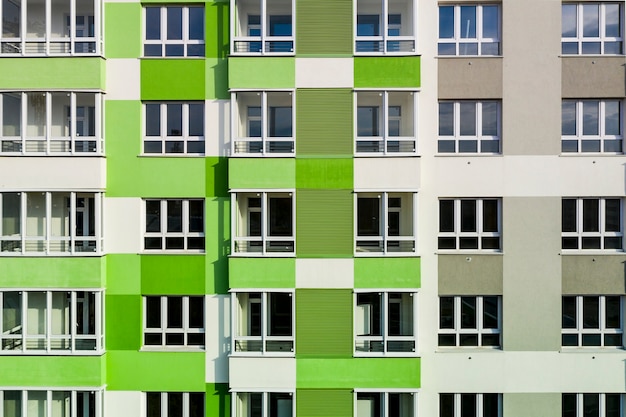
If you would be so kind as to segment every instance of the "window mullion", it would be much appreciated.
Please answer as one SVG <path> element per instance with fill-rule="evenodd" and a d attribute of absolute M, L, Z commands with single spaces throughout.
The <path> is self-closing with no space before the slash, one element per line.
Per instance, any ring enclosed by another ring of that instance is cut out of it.
<path fill-rule="evenodd" d="M 381 235 L 382 239 L 382 251 L 385 255 L 387 252 L 387 246 L 389 233 L 388 232 L 388 226 L 389 228 L 388 219 L 389 214 L 388 203 L 388 192 L 382 192 L 379 200 L 379 204 L 380 216 L 382 223 L 382 231 Z"/>
<path fill-rule="evenodd" d="M 165 52 L 167 37 L 167 7 L 163 5 L 160 9 L 161 17 L 161 28 L 160 32 L 161 50 L 161 56 L 166 56 L 166 50 Z"/>
<path fill-rule="evenodd" d="M 483 416 L 483 394 L 475 394 L 477 398 L 476 398 L 477 416 Z"/>
<path fill-rule="evenodd" d="M 76 128 L 77 112 L 76 108 L 77 102 L 76 97 L 76 93 L 72 92 L 70 95 L 70 133 L 71 153 L 73 156 L 76 152 Z"/>
<path fill-rule="evenodd" d="M 381 293 L 382 297 L 382 304 L 383 304 L 381 321 L 382 331 L 381 333 L 383 338 L 382 342 L 383 346 L 383 353 L 387 353 L 388 328 L 389 302 L 389 294 L 390 293 L 386 292 Z M 386 406 L 385 408 L 385 416 L 387 413 Z"/>
<path fill-rule="evenodd" d="M 76 339 L 77 337 L 76 326 L 78 322 L 77 319 L 77 296 L 76 291 L 71 291 L 70 294 L 70 339 L 71 337 L 70 344 L 72 353 L 76 352 Z M 97 309 L 96 311 L 96 327 L 97 325 Z"/>
<path fill-rule="evenodd" d="M 268 153 L 268 148 L 269 144 L 268 144 L 267 140 L 269 136 L 269 126 L 267 102 L 267 93 L 264 91 L 261 96 L 261 130 L 262 152 L 263 156 Z"/>
<path fill-rule="evenodd" d="M 48 354 L 51 350 L 52 318 L 51 310 L 52 306 L 52 291 L 45 291 L 45 300 L 46 298 L 44 314 L 45 312 L 45 341 L 46 347 L 45 349 Z"/>
<path fill-rule="evenodd" d="M 162 392 L 161 395 L 161 404 L 162 402 L 161 411 L 161 416 L 164 417 L 168 417 L 168 411 L 167 413 L 168 407 L 168 403 L 169 397 L 167 392 Z"/>
<path fill-rule="evenodd" d="M 189 56 L 188 55 L 189 40 L 188 36 L 189 32 L 189 7 L 182 7 L 182 32 L 183 52 L 185 57 Z M 183 111 L 184 113 L 184 108 Z"/>
<path fill-rule="evenodd" d="M 188 248 L 189 223 L 190 216 L 189 218 L 189 200 L 182 200 L 182 223 L 183 243 L 183 247 L 186 251 Z"/>
<path fill-rule="evenodd" d="M 382 38 L 383 46 L 382 50 L 385 54 L 387 51 L 387 46 L 388 26 L 389 16 L 388 5 L 387 0 L 382 0 L 382 21 L 383 19 L 382 25 L 383 29 L 382 34 Z M 385 129 L 385 138 L 387 131 Z M 388 93 L 385 93 L 385 97 L 386 95 Z M 386 104 L 384 107 L 386 108 Z"/>
<path fill-rule="evenodd" d="M 481 5 L 477 5 L 476 8 L 476 38 L 478 50 L 478 54 L 482 56 L 482 43 L 483 35 L 482 31 L 483 25 L 482 26 L 483 14 L 483 6 Z"/>
<path fill-rule="evenodd" d="M 261 54 L 265 54 L 266 52 L 266 45 L 265 41 L 266 31 L 267 30 L 266 25 L 267 27 L 266 19 L 267 7 L 266 0 L 261 0 L 261 18 L 260 16 L 261 24 L 261 32 L 260 30 L 261 38 Z"/>
<path fill-rule="evenodd" d="M 476 217 L 475 221 L 477 234 L 477 238 L 478 242 L 477 243 L 479 250 L 482 249 L 482 239 L 484 229 L 483 218 L 483 206 L 484 200 L 480 199 L 476 200 Z"/>
<path fill-rule="evenodd" d="M 476 316 L 477 332 L 477 346 L 482 346 L 483 323 L 483 316 L 484 318 L 483 311 L 484 313 L 483 305 L 483 301 L 484 301 L 482 296 L 476 296 L 476 312 L 477 318 Z M 478 414 L 481 415 L 483 414 Z"/>
<path fill-rule="evenodd" d="M 261 236 L 262 250 L 262 254 L 265 255 L 266 251 L 266 241 L 269 237 L 269 233 L 267 228 L 269 216 L 270 216 L 269 210 L 267 202 L 268 198 L 268 194 L 264 192 L 261 195 Z"/>
<path fill-rule="evenodd" d="M 51 232 L 51 192 L 44 192 L 44 202 L 45 206 L 44 213 L 44 222 L 45 224 L 43 240 L 45 251 L 46 254 L 50 254 Z"/>
<path fill-rule="evenodd" d="M 182 296 L 182 310 L 183 315 L 182 319 L 183 325 L 183 345 L 188 346 L 189 323 L 189 312 L 190 314 L 189 305 L 189 296 Z"/>
<path fill-rule="evenodd" d="M 459 142 L 460 136 L 460 105 L 461 103 L 457 101 L 453 103 L 453 132 L 455 143 L 455 152 L 460 152 L 460 146 Z"/>
<path fill-rule="evenodd" d="M 26 335 L 28 331 L 27 312 L 27 305 L 28 299 L 26 291 L 20 291 L 21 303 L 21 309 L 20 313 L 21 317 L 22 329 L 21 339 L 22 343 L 22 351 L 26 351 Z"/>
<path fill-rule="evenodd" d="M 27 29 L 26 31 L 27 23 L 27 5 L 23 4 L 20 11 L 20 37 L 21 55 L 26 55 L 26 49 L 25 47 L 26 43 L 26 39 Z"/>
<path fill-rule="evenodd" d="M 161 229 L 160 227 L 161 233 L 161 250 L 166 249 L 166 238 L 168 233 L 167 224 L 167 200 L 160 200 L 160 221 Z"/>
<path fill-rule="evenodd" d="M 74 253 L 76 245 L 75 246 L 76 238 L 76 227 L 77 213 L 76 196 L 76 192 L 71 192 L 70 195 L 70 253 Z M 83 213 L 84 217 L 87 213 Z"/>
<path fill-rule="evenodd" d="M 28 416 L 28 412 L 27 414 L 28 408 L 27 409 L 28 402 L 28 391 L 26 390 L 22 390 L 21 393 L 21 412 L 21 416 Z"/>
<path fill-rule="evenodd" d="M 168 297 L 162 296 L 160 299 L 161 308 L 160 315 L 161 315 L 160 320 L 160 326 L 161 340 L 162 346 L 167 346 L 166 339 L 167 335 L 167 331 L 169 324 L 167 321 Z"/>

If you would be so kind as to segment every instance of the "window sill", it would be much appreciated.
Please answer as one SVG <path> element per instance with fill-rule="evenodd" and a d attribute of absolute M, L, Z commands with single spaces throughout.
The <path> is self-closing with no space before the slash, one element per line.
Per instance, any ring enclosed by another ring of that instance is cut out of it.
<path fill-rule="evenodd" d="M 60 350 L 51 351 L 37 350 L 18 351 L 4 350 L 0 351 L 0 356 L 102 356 L 107 352 L 103 349 L 96 351 L 75 351 L 75 352 Z"/>
<path fill-rule="evenodd" d="M 106 254 L 103 252 L 80 252 L 72 254 L 70 253 L 53 252 L 49 253 L 29 252 L 24 253 L 20 252 L 10 252 L 0 252 L 0 257 L 64 257 L 72 258 L 89 257 L 101 257 Z"/>
<path fill-rule="evenodd" d="M 473 249 L 469 250 L 454 250 L 438 249 L 435 253 L 435 255 L 473 255 L 471 254 L 480 255 L 493 255 L 500 256 L 505 254 L 502 250 L 477 250 Z"/>
<path fill-rule="evenodd" d="M 626 255 L 626 251 L 622 250 L 595 250 L 581 249 L 579 250 L 562 250 L 558 255 L 565 256 L 590 255 L 596 255 L 601 256 L 607 255 L 611 256 L 622 255 L 620 256 Z"/>
<path fill-rule="evenodd" d="M 236 252 L 231 254 L 230 252 L 229 257 L 238 258 L 275 258 L 296 257 L 295 252 L 283 252 L 285 253 L 277 252 L 264 253 L 256 252 Z"/>
<path fill-rule="evenodd" d="M 231 57 L 265 57 L 263 56 L 270 57 L 282 57 L 280 56 L 286 57 L 295 56 L 295 51 L 293 52 L 232 52 L 228 55 Z"/>
<path fill-rule="evenodd" d="M 561 347 L 558 353 L 573 354 L 593 354 L 598 353 L 619 354 L 623 355 L 625 352 L 625 347 Z"/>
<path fill-rule="evenodd" d="M 504 353 L 504 352 L 501 346 L 495 347 L 482 347 L 472 346 L 462 347 L 458 346 L 444 347 L 439 346 L 435 349 L 435 353 L 454 353 L 458 354 L 477 353 L 481 354 L 484 353 L 492 354 L 490 353 L 500 352 Z"/>
<path fill-rule="evenodd" d="M 285 353 L 277 352 L 230 352 L 228 356 L 231 358 L 262 358 L 266 357 L 275 358 L 295 358 L 295 352 L 283 352 Z"/>
<path fill-rule="evenodd" d="M 501 157 L 505 156 L 501 153 L 470 153 L 453 152 L 449 153 L 437 153 L 434 155 L 436 158 L 447 157 L 456 157 L 454 158 L 463 157 Z"/>
<path fill-rule="evenodd" d="M 369 353 L 365 352 L 353 352 L 353 357 L 358 358 L 371 358 L 394 357 L 394 358 L 401 357 L 409 357 L 413 358 L 422 356 L 417 350 L 416 352 L 388 352 L 384 353 L 380 352 L 373 352 Z"/>
<path fill-rule="evenodd" d="M 354 251 L 354 256 L 360 258 L 374 258 L 378 257 L 385 258 L 391 258 L 396 257 L 400 258 L 413 257 L 420 257 L 420 255 L 417 251 L 411 252 L 394 252 L 390 253 L 374 252 L 358 252 Z"/>
<path fill-rule="evenodd" d="M 161 154 L 153 153 L 147 154 L 143 153 L 138 155 L 139 157 L 154 158 L 162 157 L 163 158 L 202 158 L 206 157 L 206 154 L 181 154 L 177 153 Z"/>
<path fill-rule="evenodd" d="M 421 155 L 416 152 L 406 153 L 362 153 L 354 152 L 354 156 L 358 158 L 394 158 L 405 157 L 403 158 L 409 157 L 413 158 L 414 157 L 420 157 Z"/>
<path fill-rule="evenodd" d="M 563 153 L 563 152 L 559 154 L 559 157 L 566 157 L 564 158 L 573 157 L 610 157 L 608 158 L 615 157 L 622 157 L 626 156 L 626 153 L 598 152 L 571 152 Z"/>
<path fill-rule="evenodd" d="M 162 255 L 167 254 L 182 255 L 180 254 L 189 255 L 205 255 L 206 252 L 203 249 L 202 251 L 198 250 L 165 250 L 161 249 L 159 250 L 143 250 L 138 254 L 143 255 Z"/>
<path fill-rule="evenodd" d="M 485 59 L 502 59 L 504 55 L 438 55 L 434 58 L 439 59 L 450 59 L 467 58 L 472 59 L 476 58 Z"/>
<path fill-rule="evenodd" d="M 231 151 L 228 157 L 239 158 L 295 158 L 295 152 L 289 153 L 271 153 L 267 154 L 249 153 L 235 153 Z"/>
<path fill-rule="evenodd" d="M 140 352 L 183 352 L 198 353 L 205 352 L 205 347 L 185 346 L 143 346 L 140 348 Z"/>
<path fill-rule="evenodd" d="M 165 59 L 180 60 L 202 60 L 206 59 L 206 56 L 149 56 L 147 57 L 143 56 L 138 59 L 143 60 L 161 60 Z"/>

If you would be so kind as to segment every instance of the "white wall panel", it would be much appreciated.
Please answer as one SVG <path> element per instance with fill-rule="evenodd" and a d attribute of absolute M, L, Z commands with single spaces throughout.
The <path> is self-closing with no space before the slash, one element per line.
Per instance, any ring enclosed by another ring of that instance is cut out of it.
<path fill-rule="evenodd" d="M 226 156 L 230 154 L 230 100 L 209 100 L 205 102 L 205 126 L 206 156 Z"/>
<path fill-rule="evenodd" d="M 354 67 L 352 58 L 296 58 L 296 88 L 352 88 L 354 81 Z"/>
<path fill-rule="evenodd" d="M 296 288 L 354 288 L 354 264 L 353 259 L 296 259 Z"/>
<path fill-rule="evenodd" d="M 206 362 L 206 378 L 208 383 L 228 383 L 228 357 L 230 346 L 230 295 L 207 295 L 205 298 L 205 317 L 207 317 L 205 326 L 206 330 L 206 341 L 207 341 L 205 358 Z"/>
<path fill-rule="evenodd" d="M 106 92 L 106 100 L 140 100 L 140 59 L 108 59 L 106 62 Z M 132 1 L 123 1 L 127 3 Z"/>
<path fill-rule="evenodd" d="M 418 190 L 420 183 L 420 159 L 416 157 L 410 157 L 406 158 L 354 158 L 354 186 L 355 190 L 378 190 L 382 191 L 405 190 Z"/>
<path fill-rule="evenodd" d="M 242 391 L 255 388 L 270 391 L 273 389 L 295 389 L 296 383 L 296 358 L 249 357 L 231 357 L 229 360 L 229 381 L 230 389 L 234 391 Z"/>
<path fill-rule="evenodd" d="M 69 191 L 85 189 L 96 190 L 105 188 L 106 181 L 105 168 L 106 162 L 104 158 L 98 157 L 7 157 L 0 160 L 0 188 L 5 189 L 26 191 L 31 190 L 65 190 Z"/>
<path fill-rule="evenodd" d="M 118 254 L 129 253 L 137 253 L 141 252 L 142 244 L 142 234 L 141 225 L 143 224 L 142 219 L 144 215 L 142 202 L 140 198 L 104 198 L 104 232 L 105 249 L 106 253 L 114 253 Z"/>
<path fill-rule="evenodd" d="M 130 417 L 145 416 L 145 397 L 142 392 L 136 391 L 104 391 L 104 398 L 105 408 L 104 417 Z"/>

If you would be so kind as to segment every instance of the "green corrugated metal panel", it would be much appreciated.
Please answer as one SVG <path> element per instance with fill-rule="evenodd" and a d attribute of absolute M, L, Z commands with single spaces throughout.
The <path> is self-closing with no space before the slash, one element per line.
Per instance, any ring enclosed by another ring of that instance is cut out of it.
<path fill-rule="evenodd" d="M 4 356 L 0 357 L 0 387 L 101 387 L 105 382 L 105 356 L 99 356 L 17 356 Z"/>
<path fill-rule="evenodd" d="M 0 261 L 0 286 L 6 288 L 42 287 L 55 288 L 99 288 L 104 287 L 106 272 L 106 262 L 105 257 L 23 257 L 2 257 Z"/>
<path fill-rule="evenodd" d="M 295 88 L 295 58 L 291 57 L 232 57 L 228 59 L 228 88 L 235 89 Z"/>
<path fill-rule="evenodd" d="M 339 357 L 352 356 L 352 341 L 353 337 L 352 326 L 352 315 L 353 300 L 352 289 L 296 289 L 296 356 L 301 357 L 326 357 L 330 356 Z"/>
<path fill-rule="evenodd" d="M 354 263 L 354 284 L 355 288 L 420 288 L 421 281 L 420 258 L 414 257 L 409 257 L 387 258 L 381 257 L 379 258 L 355 258 Z"/>
<path fill-rule="evenodd" d="M 297 189 L 296 194 L 296 249 L 298 257 L 340 257 L 349 258 L 353 256 L 353 195 L 351 190 L 323 190 Z"/>
<path fill-rule="evenodd" d="M 353 394 L 351 390 L 318 390 L 300 389 L 296 391 L 296 415 L 299 417 L 353 417 Z"/>
<path fill-rule="evenodd" d="M 205 293 L 205 260 L 203 255 L 141 255 L 141 290 L 143 295 L 196 295 Z"/>
<path fill-rule="evenodd" d="M 205 7 L 206 23 L 205 28 L 206 56 L 214 58 L 227 58 L 229 51 L 229 5 L 227 0 L 222 2 L 206 2 Z"/>
<path fill-rule="evenodd" d="M 140 63 L 141 71 L 141 100 L 201 100 L 205 99 L 205 59 L 187 59 L 143 58 Z"/>
<path fill-rule="evenodd" d="M 353 158 L 296 158 L 296 188 L 321 189 L 353 189 L 354 175 Z"/>
<path fill-rule="evenodd" d="M 231 257 L 229 260 L 229 286 L 234 289 L 239 288 L 295 288 L 295 258 L 247 258 Z"/>
<path fill-rule="evenodd" d="M 293 158 L 230 158 L 228 165 L 228 174 L 229 188 L 233 189 L 294 189 L 296 184 L 295 161 Z"/>
<path fill-rule="evenodd" d="M 296 96 L 296 130 L 297 134 L 296 147 L 296 155 L 301 156 L 322 156 L 353 157 L 353 95 L 350 89 L 298 89 Z"/>
<path fill-rule="evenodd" d="M 296 55 L 301 56 L 305 55 L 330 56 L 340 55 L 347 56 L 353 55 L 353 1 L 349 0 L 296 0 Z"/>
<path fill-rule="evenodd" d="M 205 411 L 206 409 L 205 415 L 217 417 L 229 417 L 231 408 L 231 395 L 229 392 L 228 384 L 222 383 L 206 383 L 206 398 L 205 402 L 206 406 Z"/>
<path fill-rule="evenodd" d="M 105 89 L 105 73 L 106 61 L 99 57 L 55 57 L 35 58 L 18 57 L 14 58 L 0 58 L 0 89 L 10 89 L 14 90 L 29 89 L 97 89 L 101 90 Z"/>
<path fill-rule="evenodd" d="M 416 88 L 420 87 L 420 56 L 408 56 L 406 57 L 358 57 L 354 58 L 354 86 L 363 88 L 378 87 L 385 88 L 402 87 L 409 88 L 413 87 Z"/>
<path fill-rule="evenodd" d="M 142 5 L 138 2 L 136 3 L 107 3 L 104 5 L 105 17 L 105 55 L 107 59 L 112 58 L 136 58 L 142 56 L 142 46 L 141 41 L 144 35 L 141 33 L 142 25 Z"/>
<path fill-rule="evenodd" d="M 106 347 L 107 351 L 112 350 L 122 350 L 135 351 L 139 349 L 141 344 L 142 326 L 142 316 L 141 297 L 139 294 L 135 295 L 107 295 L 105 297 L 105 303 L 106 307 L 105 314 L 106 315 L 105 322 Z"/>

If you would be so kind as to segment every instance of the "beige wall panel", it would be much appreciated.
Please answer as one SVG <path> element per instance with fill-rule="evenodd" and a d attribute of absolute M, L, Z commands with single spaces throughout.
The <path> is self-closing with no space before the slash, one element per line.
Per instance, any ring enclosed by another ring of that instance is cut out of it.
<path fill-rule="evenodd" d="M 562 255 L 562 293 L 574 295 L 581 294 L 626 294 L 625 273 L 625 269 L 626 255 Z"/>
<path fill-rule="evenodd" d="M 503 395 L 503 415 L 508 416 L 556 416 L 561 415 L 561 405 L 562 397 L 560 393 L 507 393 Z"/>
<path fill-rule="evenodd" d="M 478 255 L 474 254 L 460 255 L 438 255 L 438 289 L 440 295 L 502 295 L 503 256 L 499 255 Z"/>
<path fill-rule="evenodd" d="M 607 98 L 624 97 L 626 94 L 625 66 L 626 60 L 623 56 L 609 57 L 595 57 L 582 56 L 578 57 L 562 57 L 562 92 L 563 98 Z"/>
<path fill-rule="evenodd" d="M 502 58 L 498 57 L 491 58 L 481 57 L 477 57 L 467 58 L 463 57 L 453 58 L 438 58 L 438 91 L 439 99 L 502 99 Z"/>
<path fill-rule="evenodd" d="M 379 190 L 383 191 L 404 190 L 418 190 L 420 183 L 420 158 L 410 157 L 405 158 L 354 158 L 354 190 Z"/>

